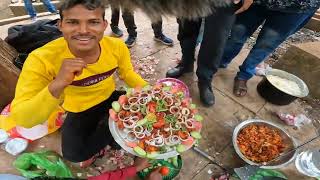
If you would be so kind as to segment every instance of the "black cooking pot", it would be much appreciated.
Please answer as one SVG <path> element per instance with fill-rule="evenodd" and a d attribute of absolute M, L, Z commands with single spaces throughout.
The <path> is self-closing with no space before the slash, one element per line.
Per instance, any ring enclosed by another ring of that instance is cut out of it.
<path fill-rule="evenodd" d="M 264 77 L 262 81 L 257 85 L 257 90 L 260 95 L 261 96 L 267 101 L 273 104 L 280 105 L 287 105 L 294 101 L 294 100 L 298 98 L 298 97 L 293 96 L 286 93 L 280 90 L 270 83 L 267 78 Z"/>
<path fill-rule="evenodd" d="M 267 101 L 273 104 L 280 105 L 287 105 L 294 101 L 295 99 L 307 96 L 309 92 L 307 85 L 298 77 L 294 75 L 284 71 L 277 69 L 273 69 L 269 71 L 268 71 L 266 75 L 263 79 L 257 86 L 257 90 L 260 95 L 261 96 Z M 296 96 L 289 94 L 279 89 L 270 82 L 267 77 L 269 75 L 273 75 L 288 79 L 297 83 L 301 89 L 301 94 L 300 94 Z"/>

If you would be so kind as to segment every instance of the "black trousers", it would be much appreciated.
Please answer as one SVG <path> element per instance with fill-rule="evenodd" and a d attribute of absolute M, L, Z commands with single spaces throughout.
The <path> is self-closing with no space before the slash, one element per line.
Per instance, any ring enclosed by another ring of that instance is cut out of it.
<path fill-rule="evenodd" d="M 115 142 L 109 130 L 108 124 L 108 120 L 109 116 L 108 111 L 111 107 L 111 102 L 118 100 L 119 96 L 120 96 L 126 92 L 114 91 L 112 95 L 108 99 L 97 105 L 83 112 L 77 113 L 68 112 L 67 116 L 64 122 L 62 128 L 62 149 L 63 157 L 68 160 L 74 162 L 80 162 L 88 159 L 95 155 L 107 145 L 113 144 Z"/>
<path fill-rule="evenodd" d="M 122 9 L 122 16 L 123 20 L 128 32 L 129 36 L 133 36 L 136 37 L 137 35 L 136 29 L 137 29 L 134 18 L 134 12 L 131 11 L 127 9 Z M 111 25 L 110 23 L 111 28 L 114 27 L 118 26 L 120 14 L 120 8 L 118 7 L 112 7 L 111 5 L 112 14 L 111 21 Z M 156 22 L 152 22 L 152 24 L 151 25 L 154 32 L 155 37 L 158 37 L 162 35 L 162 19 Z"/>
<path fill-rule="evenodd" d="M 227 7 L 217 8 L 215 9 L 214 13 L 206 17 L 205 18 L 205 24 L 203 38 L 199 52 L 198 57 L 197 63 L 198 67 L 196 72 L 198 79 L 200 83 L 211 83 L 213 75 L 217 72 L 222 57 L 225 44 L 235 19 L 235 15 L 234 14 L 236 7 L 232 5 Z M 181 63 L 185 66 L 192 65 L 194 62 L 196 42 L 198 37 L 202 18 L 192 20 L 184 19 L 178 19 L 179 29 L 178 39 L 180 42 L 182 53 L 182 61 Z"/>

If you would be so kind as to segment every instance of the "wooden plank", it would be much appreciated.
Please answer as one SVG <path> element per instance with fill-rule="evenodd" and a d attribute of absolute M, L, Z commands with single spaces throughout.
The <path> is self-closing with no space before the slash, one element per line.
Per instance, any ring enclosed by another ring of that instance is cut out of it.
<path fill-rule="evenodd" d="M 1 109 L 6 105 L 11 102 L 14 96 L 15 88 L 18 78 L 20 71 L 12 62 L 17 57 L 17 53 L 16 50 L 9 45 L 4 41 L 0 39 L 0 89 L 0 109 Z"/>

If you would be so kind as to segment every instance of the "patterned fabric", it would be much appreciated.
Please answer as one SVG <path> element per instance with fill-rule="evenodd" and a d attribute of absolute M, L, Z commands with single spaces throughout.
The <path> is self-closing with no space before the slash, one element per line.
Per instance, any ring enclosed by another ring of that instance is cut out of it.
<path fill-rule="evenodd" d="M 254 4 L 264 6 L 271 10 L 296 13 L 301 13 L 314 10 L 319 8 L 320 6 L 320 0 L 254 0 Z"/>

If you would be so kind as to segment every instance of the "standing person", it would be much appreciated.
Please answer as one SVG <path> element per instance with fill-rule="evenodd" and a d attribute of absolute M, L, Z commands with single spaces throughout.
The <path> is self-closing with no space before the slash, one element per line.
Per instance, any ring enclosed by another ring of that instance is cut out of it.
<path fill-rule="evenodd" d="M 94 162 L 97 157 L 104 155 L 105 151 L 104 149 L 108 144 L 117 149 L 116 144 L 109 130 L 108 123 L 108 116 L 107 110 L 111 108 L 111 103 L 119 98 L 124 93 L 115 90 L 116 84 L 113 74 L 117 71 L 120 77 L 129 87 L 144 87 L 147 83 L 138 74 L 134 72 L 130 59 L 129 51 L 125 44 L 119 39 L 110 37 L 104 37 L 104 32 L 107 27 L 107 23 L 105 19 L 105 7 L 102 0 L 64 0 L 59 9 L 60 17 L 60 21 L 58 26 L 63 35 L 63 37 L 50 42 L 42 47 L 31 52 L 25 62 L 17 83 L 15 95 L 14 99 L 11 105 L 11 113 L 8 118 L 0 121 L 0 125 L 9 129 L 13 128 L 5 126 L 7 122 L 16 122 L 15 124 L 23 127 L 30 128 L 45 121 L 50 115 L 55 110 L 61 105 L 68 112 L 61 131 L 63 157 L 68 160 L 74 162 L 80 162 L 80 167 L 85 167 Z"/>
<path fill-rule="evenodd" d="M 198 86 L 201 102 L 207 107 L 214 105 L 215 99 L 211 83 L 214 74 L 217 72 L 223 52 L 224 46 L 235 18 L 235 13 L 239 13 L 249 8 L 252 3 L 252 0 L 244 0 L 242 6 L 235 12 L 235 5 L 233 4 L 228 6 L 215 9 L 214 13 L 206 17 L 205 18 L 203 40 L 202 40 L 197 62 L 197 68 L 196 72 L 198 79 Z M 182 54 L 181 62 L 174 68 L 167 71 L 166 76 L 169 77 L 177 78 L 186 73 L 193 72 L 195 57 L 195 49 L 202 20 L 202 17 L 194 20 L 178 19 L 179 29 L 178 39 L 180 43 Z"/>
<path fill-rule="evenodd" d="M 37 20 L 37 16 L 36 11 L 32 4 L 32 1 L 30 0 L 24 0 L 24 2 L 25 8 L 29 15 L 32 21 L 36 21 Z M 42 3 L 46 6 L 47 10 L 51 12 L 52 13 L 57 13 L 57 11 L 55 7 L 51 2 L 50 0 L 42 0 Z"/>
<path fill-rule="evenodd" d="M 127 9 L 122 9 L 122 15 L 124 23 L 127 29 L 128 35 L 129 33 L 127 40 L 126 38 L 125 44 L 130 48 L 134 46 L 137 38 L 137 32 L 136 30 L 137 28 L 135 24 L 134 16 L 134 12 L 131 11 Z M 151 26 L 154 32 L 154 40 L 158 41 L 168 46 L 172 46 L 173 44 L 173 40 L 163 34 L 162 27 L 162 19 L 160 19 L 160 20 L 156 22 L 152 22 Z M 124 36 L 122 30 L 118 27 L 120 12 L 120 8 L 118 7 L 111 7 L 112 12 L 111 25 L 110 24 L 113 33 L 118 37 Z"/>
<path fill-rule="evenodd" d="M 262 0 L 256 0 L 254 5 L 247 11 L 238 15 L 231 31 L 231 35 L 226 44 L 220 66 L 222 68 L 226 68 L 228 65 L 239 53 L 247 39 L 253 34 L 261 24 L 262 28 L 257 39 L 255 44 L 251 50 L 247 57 L 239 68 L 240 69 L 234 79 L 233 92 L 235 96 L 242 97 L 246 95 L 247 91 L 247 81 L 252 78 L 255 73 L 256 66 L 265 60 L 280 44 L 306 24 L 320 6 L 320 0 L 311 1 L 287 0 L 283 1 L 279 0 L 275 2 L 270 2 Z"/>

